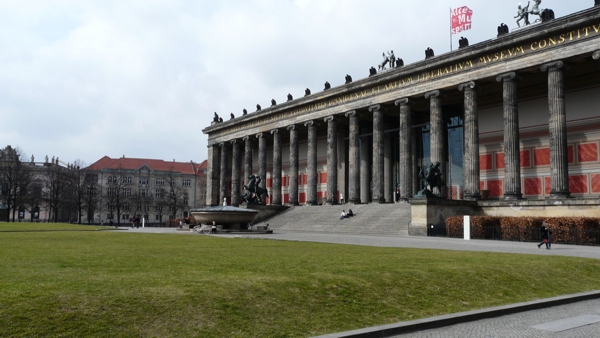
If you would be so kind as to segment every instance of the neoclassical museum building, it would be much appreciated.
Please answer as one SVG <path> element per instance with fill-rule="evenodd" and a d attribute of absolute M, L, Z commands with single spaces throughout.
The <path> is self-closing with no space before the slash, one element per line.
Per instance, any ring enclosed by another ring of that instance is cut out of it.
<path fill-rule="evenodd" d="M 590 1 L 590 8 L 567 16 L 546 20 L 509 32 L 501 26 L 493 39 L 472 45 L 464 41 L 458 50 L 435 56 L 428 50 L 425 60 L 378 72 L 373 69 L 362 79 L 347 78 L 344 85 L 306 93 L 303 97 L 276 104 L 234 118 L 216 119 L 203 131 L 208 137 L 207 205 L 220 205 L 224 198 L 232 205 L 240 204 L 243 185 L 251 174 L 257 174 L 268 191 L 267 205 L 338 204 L 341 197 L 348 203 L 410 203 L 413 208 L 413 228 L 439 222 L 435 217 L 466 212 L 495 215 L 509 214 L 516 208 L 527 210 L 530 215 L 581 215 L 600 216 L 600 17 L 600 6 Z M 433 189 L 437 198 L 415 198 L 424 185 L 419 176 L 421 169 L 437 161 L 443 180 L 441 186 Z"/>

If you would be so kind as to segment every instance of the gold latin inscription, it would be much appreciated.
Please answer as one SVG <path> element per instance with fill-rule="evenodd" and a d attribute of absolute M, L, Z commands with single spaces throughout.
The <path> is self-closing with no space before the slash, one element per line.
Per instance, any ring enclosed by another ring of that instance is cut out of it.
<path fill-rule="evenodd" d="M 574 30 L 554 36 L 545 38 L 531 42 L 530 44 L 518 46 L 481 56 L 475 59 L 465 61 L 413 75 L 381 85 L 339 96 L 323 101 L 312 103 L 299 108 L 284 112 L 275 114 L 256 121 L 250 121 L 212 134 L 215 136 L 225 133 L 233 132 L 262 124 L 266 122 L 272 122 L 320 110 L 374 96 L 379 94 L 398 89 L 418 83 L 426 82 L 478 67 L 491 64 L 527 54 L 528 52 L 542 50 L 559 46 L 565 43 L 600 34 L 600 24 Z"/>

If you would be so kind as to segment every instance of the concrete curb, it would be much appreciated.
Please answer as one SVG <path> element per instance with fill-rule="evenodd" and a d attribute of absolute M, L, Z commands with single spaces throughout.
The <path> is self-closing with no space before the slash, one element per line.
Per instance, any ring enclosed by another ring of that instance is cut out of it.
<path fill-rule="evenodd" d="M 403 322 L 337 333 L 327 334 L 313 338 L 378 338 L 387 337 L 419 331 L 439 328 L 452 325 L 512 314 L 578 302 L 600 298 L 600 291 L 587 292 L 538 300 L 496 307 L 457 313 Z"/>

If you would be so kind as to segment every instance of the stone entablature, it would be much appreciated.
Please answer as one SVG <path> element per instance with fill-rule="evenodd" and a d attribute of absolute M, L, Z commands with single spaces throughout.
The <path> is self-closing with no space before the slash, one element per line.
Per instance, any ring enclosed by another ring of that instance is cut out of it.
<path fill-rule="evenodd" d="M 204 133 L 209 135 L 208 146 L 253 134 L 264 132 L 334 115 L 341 114 L 356 109 L 362 109 L 375 104 L 388 103 L 400 98 L 420 95 L 428 91 L 454 87 L 463 83 L 495 76 L 501 72 L 517 71 L 551 61 L 592 53 L 600 48 L 600 9 L 596 7 L 543 24 L 545 34 L 541 37 L 539 30 L 541 25 L 532 25 L 496 39 L 487 41 L 400 68 L 363 79 L 325 91 L 269 108 L 222 123 L 216 123 L 204 129 Z"/>

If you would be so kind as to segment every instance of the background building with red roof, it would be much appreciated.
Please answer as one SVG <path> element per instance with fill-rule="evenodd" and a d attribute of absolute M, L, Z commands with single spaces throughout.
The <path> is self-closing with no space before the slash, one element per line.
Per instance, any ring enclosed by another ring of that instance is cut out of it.
<path fill-rule="evenodd" d="M 204 206 L 206 199 L 206 179 L 207 161 L 196 163 L 192 161 L 188 162 L 165 161 L 160 159 L 120 158 L 112 158 L 105 156 L 100 159 L 85 169 L 86 173 L 93 176 L 99 196 L 93 222 L 112 222 L 116 224 L 129 223 L 131 219 L 137 217 L 144 218 L 146 223 L 155 224 L 165 224 L 166 220 L 190 216 L 190 209 Z"/>

